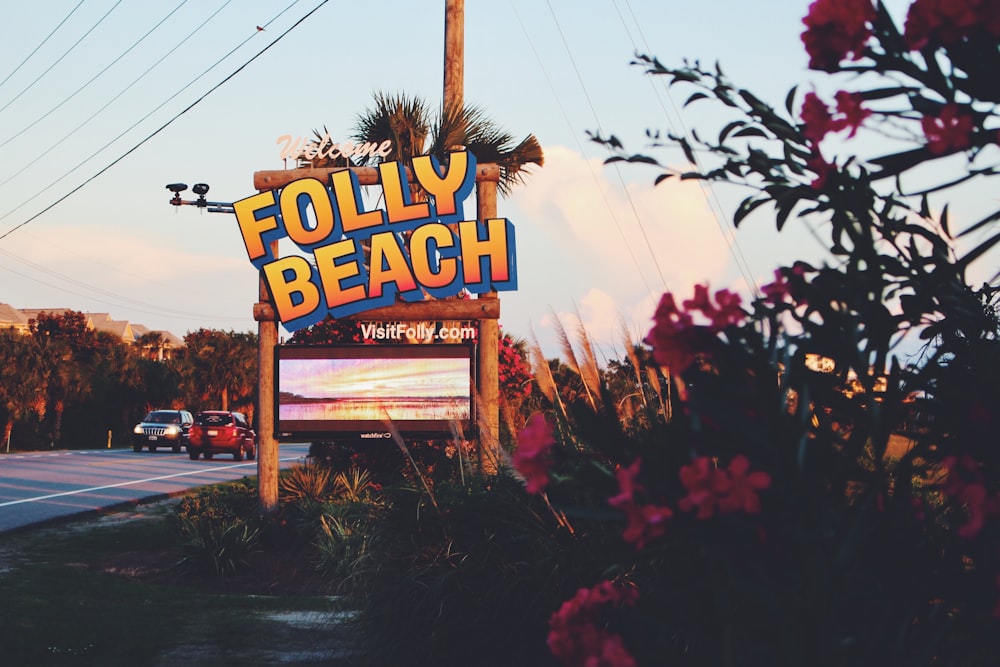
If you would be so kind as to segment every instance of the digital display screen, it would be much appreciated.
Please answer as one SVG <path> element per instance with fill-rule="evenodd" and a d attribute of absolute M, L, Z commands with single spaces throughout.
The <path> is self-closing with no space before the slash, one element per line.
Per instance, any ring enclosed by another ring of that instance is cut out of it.
<path fill-rule="evenodd" d="M 390 432 L 389 421 L 403 435 L 451 434 L 456 427 L 466 432 L 474 422 L 474 346 L 461 344 L 386 345 L 283 345 L 276 348 L 275 371 L 276 385 L 276 435 L 279 439 L 335 437 L 352 435 L 359 438 L 388 438 Z"/>

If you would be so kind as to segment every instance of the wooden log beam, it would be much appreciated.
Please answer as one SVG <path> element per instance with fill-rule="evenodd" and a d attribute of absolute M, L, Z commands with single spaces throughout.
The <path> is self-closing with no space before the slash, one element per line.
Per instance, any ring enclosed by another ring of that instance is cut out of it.
<path fill-rule="evenodd" d="M 253 179 L 254 188 L 259 191 L 279 189 L 294 181 L 305 178 L 313 178 L 328 184 L 330 174 L 347 169 L 351 170 L 356 176 L 360 185 L 375 185 L 380 183 L 380 174 L 377 167 L 337 167 L 335 168 L 305 168 L 278 170 L 255 171 Z M 495 164 L 479 164 L 477 167 L 476 182 L 488 181 L 497 182 L 499 178 L 499 167 Z"/>

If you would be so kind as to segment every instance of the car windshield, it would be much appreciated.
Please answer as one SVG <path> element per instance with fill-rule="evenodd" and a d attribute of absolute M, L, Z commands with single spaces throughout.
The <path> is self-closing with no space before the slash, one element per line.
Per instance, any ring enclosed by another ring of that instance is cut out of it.
<path fill-rule="evenodd" d="M 213 426 L 228 425 L 232 423 L 232 419 L 231 415 L 225 414 L 201 414 L 196 417 L 195 422 L 196 424 L 204 426 Z"/>
<path fill-rule="evenodd" d="M 144 421 L 149 423 L 172 424 L 180 423 L 180 417 L 178 413 L 174 412 L 152 412 L 147 415 Z"/>

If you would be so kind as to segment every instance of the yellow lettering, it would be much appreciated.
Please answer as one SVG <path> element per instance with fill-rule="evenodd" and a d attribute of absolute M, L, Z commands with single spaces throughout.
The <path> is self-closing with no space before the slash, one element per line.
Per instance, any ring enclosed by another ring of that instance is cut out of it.
<path fill-rule="evenodd" d="M 487 219 L 484 228 L 486 232 L 485 238 L 479 239 L 479 224 L 476 220 L 459 222 L 460 245 L 463 261 L 463 273 L 466 286 L 470 288 L 477 287 L 481 289 L 487 289 L 490 283 L 505 283 L 516 286 L 516 275 L 513 270 L 513 255 L 510 251 L 514 247 L 513 238 L 513 226 L 504 218 Z M 489 275 L 484 277 L 483 270 L 484 260 L 489 262 Z"/>
<path fill-rule="evenodd" d="M 455 244 L 454 234 L 444 224 L 424 224 L 414 230 L 409 241 L 409 248 L 413 274 L 420 284 L 430 289 L 447 287 L 454 283 L 458 275 L 457 260 L 453 257 L 434 259 L 432 254 L 442 249 L 454 248 Z M 437 271 L 432 270 L 436 263 Z"/>
<path fill-rule="evenodd" d="M 308 248 L 329 238 L 334 231 L 335 219 L 328 192 L 321 181 L 311 178 L 303 178 L 290 183 L 281 191 L 280 200 L 281 213 L 286 233 L 291 240 L 301 247 Z M 315 216 L 315 225 L 311 227 L 307 225 L 304 219 L 307 209 L 310 203 Z"/>
<path fill-rule="evenodd" d="M 410 203 L 411 197 L 410 186 L 406 178 L 405 170 L 400 162 L 388 162 L 379 164 L 380 177 L 385 199 L 385 209 L 389 223 L 395 223 L 419 220 L 430 218 L 428 202 Z"/>
<path fill-rule="evenodd" d="M 390 232 L 374 234 L 371 238 L 371 257 L 369 275 L 369 298 L 376 299 L 384 295 L 384 286 L 389 283 L 395 283 L 399 292 L 403 293 L 410 292 L 417 289 L 417 285 L 411 272 L 406 258 L 395 234 Z"/>
<path fill-rule="evenodd" d="M 324 246 L 316 248 L 313 252 L 316 262 L 317 270 L 320 276 L 327 307 L 330 309 L 364 300 L 366 296 L 364 285 L 355 285 L 344 289 L 342 281 L 362 275 L 357 256 L 357 245 L 353 239 L 346 239 Z M 344 258 L 350 258 L 348 262 L 337 263 Z"/>
<path fill-rule="evenodd" d="M 275 206 L 275 199 L 273 190 L 256 194 L 234 203 L 233 207 L 250 261 L 255 263 L 268 256 L 269 249 L 265 243 L 265 237 L 276 236 L 275 232 L 279 231 L 278 220 L 274 214 L 257 217 L 259 212 Z"/>
<path fill-rule="evenodd" d="M 451 152 L 447 172 L 443 178 L 439 175 L 437 159 L 430 156 L 417 156 L 412 161 L 414 175 L 422 187 L 434 197 L 436 215 L 443 217 L 451 217 L 460 213 L 461 202 L 474 185 L 476 163 L 472 154 L 466 151 Z"/>
<path fill-rule="evenodd" d="M 320 305 L 319 290 L 311 280 L 311 270 L 307 261 L 302 257 L 293 255 L 275 260 L 262 267 L 272 298 L 276 310 L 281 321 L 287 323 L 313 314 Z M 297 300 L 293 295 L 298 295 Z"/>
<path fill-rule="evenodd" d="M 356 177 L 348 169 L 332 173 L 330 178 L 336 201 L 337 210 L 342 226 L 343 234 L 349 234 L 364 229 L 384 224 L 384 211 L 379 209 L 365 212 L 359 208 L 360 195 Z"/>

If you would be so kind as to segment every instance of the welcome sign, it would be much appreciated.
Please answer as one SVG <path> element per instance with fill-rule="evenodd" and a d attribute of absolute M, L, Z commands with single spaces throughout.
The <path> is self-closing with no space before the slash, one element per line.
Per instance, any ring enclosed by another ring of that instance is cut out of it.
<path fill-rule="evenodd" d="M 407 170 L 397 160 L 378 165 L 384 208 L 364 209 L 358 179 L 349 169 L 330 173 L 328 184 L 314 178 L 296 179 L 281 189 L 261 192 L 232 204 L 250 262 L 263 274 L 279 320 L 287 330 L 294 331 L 322 320 L 325 316 L 342 317 L 393 303 L 398 294 L 405 302 L 454 296 L 464 289 L 474 293 L 517 290 L 514 227 L 506 218 L 464 221 L 462 204 L 475 187 L 476 161 L 471 152 L 450 152 L 446 169 L 433 156 L 419 156 L 412 162 L 412 179 L 428 196 L 427 201 L 413 202 Z M 306 255 L 273 256 L 271 241 L 288 238 Z"/>

